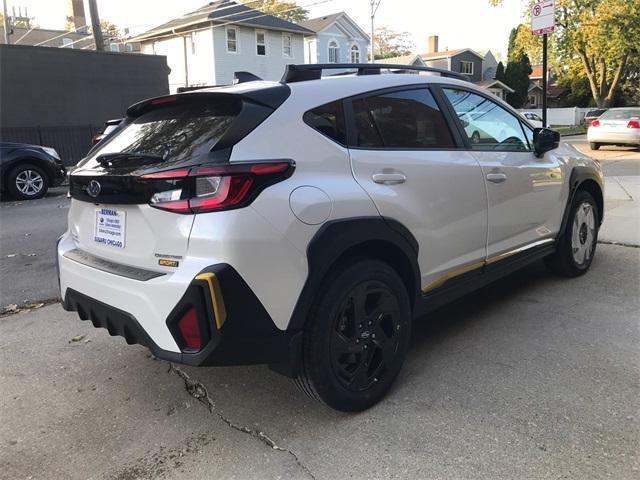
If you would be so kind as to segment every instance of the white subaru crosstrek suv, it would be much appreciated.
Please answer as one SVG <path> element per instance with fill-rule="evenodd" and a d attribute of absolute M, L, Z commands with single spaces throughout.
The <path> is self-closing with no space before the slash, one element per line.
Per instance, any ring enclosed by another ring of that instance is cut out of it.
<path fill-rule="evenodd" d="M 70 175 L 69 227 L 56 246 L 63 307 L 133 344 L 143 344 L 162 360 L 198 366 L 264 363 L 296 380 L 302 391 L 336 409 L 352 412 L 368 408 L 383 397 L 398 374 L 408 348 L 413 319 L 540 258 L 555 272 L 570 277 L 586 273 L 594 257 L 598 230 L 603 218 L 603 175 L 599 164 L 560 142 L 557 132 L 533 127 L 503 101 L 448 72 L 422 67 L 335 64 L 289 66 L 281 82 L 257 81 L 245 73 L 235 85 L 203 89 L 146 100 L 129 108 L 124 122 L 91 151 Z M 485 135 L 481 142 L 473 143 L 460 119 L 480 122 Z M 342 69 L 338 75 L 321 76 L 326 69 Z M 406 74 L 408 68 L 428 74 Z"/>

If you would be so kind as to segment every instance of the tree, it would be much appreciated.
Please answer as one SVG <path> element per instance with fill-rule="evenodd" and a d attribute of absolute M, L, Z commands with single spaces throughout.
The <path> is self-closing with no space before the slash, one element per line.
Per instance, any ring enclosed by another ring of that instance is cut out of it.
<path fill-rule="evenodd" d="M 635 75 L 631 66 L 640 55 L 640 43 L 637 39 L 640 35 L 640 0 L 556 0 L 556 31 L 552 36 L 556 44 L 557 63 L 567 65 L 576 59 L 580 61 L 583 75 L 587 78 L 593 100 L 598 107 L 608 107 L 612 104 L 621 85 L 631 76 Z M 501 4 L 503 0 L 488 0 L 493 5 Z M 533 0 L 526 0 L 528 13 Z M 513 43 L 517 44 L 515 36 Z"/>
<path fill-rule="evenodd" d="M 298 6 L 295 1 L 277 0 L 243 0 L 243 3 L 249 7 L 270 15 L 292 22 L 300 22 L 308 19 L 308 11 L 302 7 Z"/>
<path fill-rule="evenodd" d="M 398 32 L 385 27 L 381 27 L 375 30 L 374 55 L 376 59 L 390 58 L 410 54 L 413 47 L 413 43 L 409 39 L 410 34 L 407 32 Z"/>
<path fill-rule="evenodd" d="M 528 95 L 528 91 L 530 82 L 529 77 L 532 71 L 530 62 L 528 57 L 525 53 L 521 53 L 518 59 L 513 61 L 509 61 L 506 68 L 504 78 L 504 82 L 515 91 L 507 94 L 507 102 L 515 108 L 521 108 L 526 102 Z"/>
<path fill-rule="evenodd" d="M 504 65 L 502 61 L 500 61 L 497 66 L 496 68 L 496 72 L 494 78 L 496 80 L 498 80 L 504 83 L 506 79 L 505 74 L 505 69 Z"/>

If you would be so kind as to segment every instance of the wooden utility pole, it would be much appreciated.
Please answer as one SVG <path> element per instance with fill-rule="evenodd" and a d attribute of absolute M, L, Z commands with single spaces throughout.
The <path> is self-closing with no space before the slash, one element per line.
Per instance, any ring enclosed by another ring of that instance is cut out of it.
<path fill-rule="evenodd" d="M 88 0 L 93 34 L 95 45 L 96 51 L 104 51 L 104 44 L 98 11 L 96 0 Z"/>
<path fill-rule="evenodd" d="M 7 5 L 6 0 L 3 0 L 3 4 L 4 26 L 4 38 L 5 44 L 10 44 L 10 37 L 11 31 L 10 21 L 8 16 Z"/>
<path fill-rule="evenodd" d="M 371 16 L 370 14 L 371 22 L 371 27 L 370 50 L 370 62 L 373 63 L 375 62 L 374 53 L 374 42 L 375 36 L 374 23 L 375 15 L 380 4 L 381 0 L 370 0 L 370 4 L 371 10 L 370 8 Z"/>

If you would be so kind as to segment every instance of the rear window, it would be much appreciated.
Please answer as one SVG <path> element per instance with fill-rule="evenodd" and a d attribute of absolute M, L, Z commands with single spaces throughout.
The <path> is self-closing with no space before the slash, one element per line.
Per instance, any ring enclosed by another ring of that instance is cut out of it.
<path fill-rule="evenodd" d="M 219 98 L 214 101 L 205 102 L 201 99 L 196 102 L 182 102 L 175 104 L 160 105 L 136 118 L 100 149 L 94 152 L 87 166 L 91 167 L 100 155 L 119 152 L 152 155 L 162 158 L 162 162 L 157 162 L 153 166 L 164 166 L 171 165 L 196 156 L 207 155 L 231 125 L 241 110 L 241 103 L 238 99 L 228 98 Z"/>
<path fill-rule="evenodd" d="M 353 106 L 357 135 L 357 146 L 363 148 L 433 149 L 454 148 L 454 143 L 445 119 L 429 90 L 421 88 L 358 99 L 353 101 Z"/>
<path fill-rule="evenodd" d="M 594 110 L 588 111 L 586 115 L 584 116 L 591 117 L 597 117 L 603 114 L 606 111 L 603 109 L 601 110 Z"/>
<path fill-rule="evenodd" d="M 627 109 L 613 110 L 608 110 L 600 116 L 601 119 L 618 120 L 627 120 L 633 117 L 640 117 L 640 108 L 631 108 Z"/>

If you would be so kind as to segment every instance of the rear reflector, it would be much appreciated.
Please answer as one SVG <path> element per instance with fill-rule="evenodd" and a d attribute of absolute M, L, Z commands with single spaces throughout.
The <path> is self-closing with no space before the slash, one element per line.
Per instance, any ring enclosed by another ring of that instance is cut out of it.
<path fill-rule="evenodd" d="M 191 307 L 182 317 L 177 324 L 178 328 L 187 348 L 194 350 L 200 350 L 201 346 L 201 339 L 199 329 L 197 316 L 195 308 Z"/>

